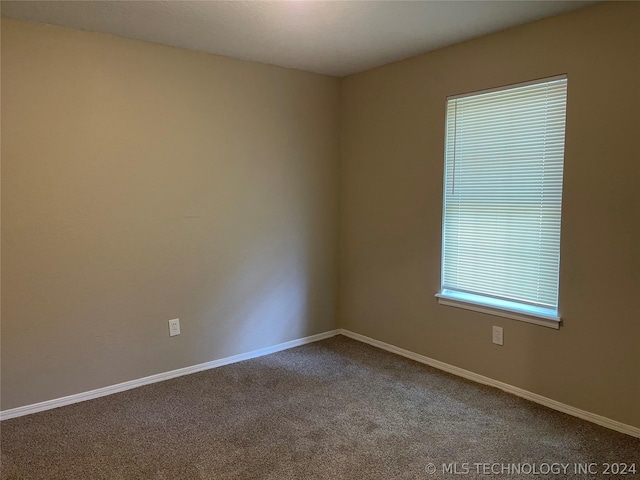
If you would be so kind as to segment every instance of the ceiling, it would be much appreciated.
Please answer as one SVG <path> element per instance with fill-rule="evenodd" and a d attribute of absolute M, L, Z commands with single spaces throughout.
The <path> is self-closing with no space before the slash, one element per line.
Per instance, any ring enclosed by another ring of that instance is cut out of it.
<path fill-rule="evenodd" d="M 79 29 L 110 34 L 199 51 L 337 76 L 344 76 L 500 30 L 582 7 L 595 2 L 587 1 L 352 1 L 235 1 L 1 1 L 2 16 L 28 21 L 54 24 Z"/>

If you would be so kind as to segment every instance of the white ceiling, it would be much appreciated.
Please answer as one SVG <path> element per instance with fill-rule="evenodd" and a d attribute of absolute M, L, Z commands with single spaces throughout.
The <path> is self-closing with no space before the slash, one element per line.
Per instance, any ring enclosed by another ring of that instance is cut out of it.
<path fill-rule="evenodd" d="M 2 16 L 28 21 L 55 24 L 73 28 L 110 34 L 199 51 L 337 76 L 344 76 L 517 25 L 582 7 L 595 2 L 582 1 L 347 1 L 235 1 L 1 1 Z"/>

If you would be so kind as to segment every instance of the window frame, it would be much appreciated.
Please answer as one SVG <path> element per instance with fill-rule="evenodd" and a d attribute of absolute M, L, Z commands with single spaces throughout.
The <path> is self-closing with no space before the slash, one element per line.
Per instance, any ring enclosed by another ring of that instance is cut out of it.
<path fill-rule="evenodd" d="M 448 131 L 445 127 L 443 186 L 442 198 L 443 202 L 441 239 L 442 245 L 440 268 L 441 276 L 440 289 L 435 296 L 439 304 L 522 321 L 555 329 L 559 329 L 562 323 L 562 318 L 560 314 L 560 273 L 558 270 L 557 309 L 546 308 L 494 297 L 488 294 L 481 295 L 461 290 L 452 290 L 444 288 L 445 254 L 445 245 L 444 238 L 446 214 L 447 160 L 447 150 L 449 145 Z M 503 86 L 454 95 L 447 97 L 445 103 L 445 126 L 449 124 L 449 101 L 479 95 L 560 80 L 566 80 L 568 85 L 568 78 L 567 74 L 562 74 Z M 568 90 L 564 113 L 565 117 L 564 131 L 565 145 L 566 143 L 566 118 L 568 106 Z M 563 153 L 563 163 L 566 156 L 566 147 Z M 559 207 L 562 208 L 562 196 Z M 562 174 L 564 178 L 564 165 Z M 557 246 L 560 250 L 561 243 Z M 560 222 L 562 217 L 560 212 Z"/>

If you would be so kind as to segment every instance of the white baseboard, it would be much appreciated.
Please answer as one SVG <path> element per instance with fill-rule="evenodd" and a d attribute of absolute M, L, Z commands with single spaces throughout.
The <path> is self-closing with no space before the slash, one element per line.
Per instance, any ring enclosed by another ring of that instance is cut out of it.
<path fill-rule="evenodd" d="M 101 397 L 169 379 L 266 355 L 332 337 L 339 334 L 433 367 L 464 378 L 499 389 L 553 409 L 632 436 L 640 438 L 640 428 L 624 424 L 620 422 L 576 408 L 534 393 L 416 353 L 344 329 L 337 329 L 249 352 L 204 363 L 125 382 L 110 386 L 7 410 L 0 412 L 0 421 L 43 411 Z"/>
<path fill-rule="evenodd" d="M 464 378 L 499 389 L 550 408 L 588 421 L 628 435 L 640 438 L 640 428 L 629 425 L 586 411 L 573 407 L 537 394 L 475 373 L 386 343 L 343 329 L 339 329 L 338 333 L 353 339 L 402 356 Z"/>
<path fill-rule="evenodd" d="M 0 413 L 0 421 L 31 414 L 101 397 L 169 379 L 202 371 L 266 355 L 332 337 L 338 334 L 338 330 L 330 331 L 306 337 L 245 353 L 232 356 L 208 362 L 153 375 L 89 391 L 2 411 Z"/>

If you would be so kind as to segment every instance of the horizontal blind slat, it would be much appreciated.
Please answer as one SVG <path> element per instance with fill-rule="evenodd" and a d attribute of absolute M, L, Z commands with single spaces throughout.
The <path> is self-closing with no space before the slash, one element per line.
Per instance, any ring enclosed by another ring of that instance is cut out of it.
<path fill-rule="evenodd" d="M 546 81 L 516 87 L 452 98 L 447 103 L 443 225 L 443 288 L 551 307 L 557 307 L 559 252 L 565 130 L 567 79 Z"/>

